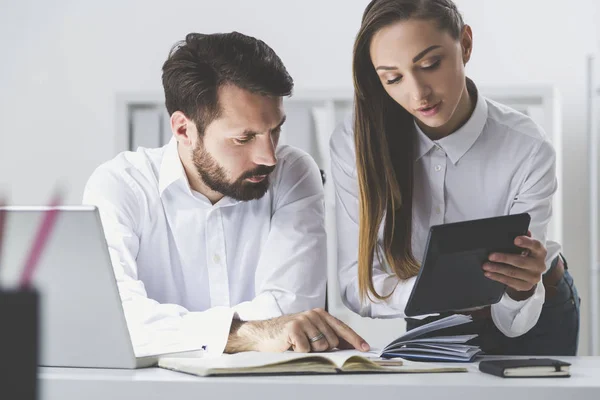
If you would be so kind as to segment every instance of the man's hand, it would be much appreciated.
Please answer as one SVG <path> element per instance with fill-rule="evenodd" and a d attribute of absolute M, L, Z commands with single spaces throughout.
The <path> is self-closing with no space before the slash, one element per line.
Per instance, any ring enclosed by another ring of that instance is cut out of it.
<path fill-rule="evenodd" d="M 280 352 L 291 350 L 298 352 L 321 352 L 336 348 L 343 349 L 349 349 L 353 348 L 367 352 L 370 348 L 366 341 L 345 324 L 322 309 L 314 309 L 306 312 L 280 317 L 264 321 L 233 322 L 225 353 L 232 353 L 247 351 Z"/>
<path fill-rule="evenodd" d="M 531 238 L 531 232 L 528 231 L 527 236 L 520 236 L 515 239 L 515 244 L 525 250 L 520 254 L 492 253 L 489 257 L 490 262 L 484 263 L 485 276 L 493 280 L 506 284 L 509 296 L 516 300 L 523 300 L 529 298 L 534 292 L 537 285 L 546 269 L 545 259 L 547 254 L 546 248 L 537 240 Z"/>

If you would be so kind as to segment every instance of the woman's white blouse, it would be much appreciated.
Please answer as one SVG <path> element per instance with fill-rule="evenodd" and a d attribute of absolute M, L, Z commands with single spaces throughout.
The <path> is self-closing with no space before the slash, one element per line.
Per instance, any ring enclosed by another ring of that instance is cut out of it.
<path fill-rule="evenodd" d="M 546 261 L 547 269 L 560 251 L 560 244 L 547 240 L 546 233 L 552 213 L 552 198 L 557 188 L 555 168 L 555 151 L 541 128 L 525 115 L 478 95 L 475 109 L 468 122 L 452 134 L 440 140 L 432 141 L 414 123 L 414 131 L 396 133 L 416 135 L 414 175 L 412 245 L 414 257 L 421 263 L 430 225 L 527 212 L 531 215 L 530 229 L 533 237 L 546 245 L 548 252 Z M 395 288 L 394 293 L 387 301 L 360 303 L 358 292 L 357 257 L 358 239 L 358 188 L 352 120 L 350 117 L 335 130 L 330 141 L 333 179 L 335 184 L 338 245 L 338 272 L 342 297 L 348 307 L 364 316 L 385 318 L 404 317 L 404 310 L 416 278 L 400 281 L 375 261 L 373 279 L 378 293 L 387 294 Z M 544 287 L 540 282 L 531 298 L 517 302 L 505 294 L 500 302 L 491 307 L 493 322 L 506 335 L 512 337 L 525 333 L 537 323 L 544 301 Z M 380 244 L 384 231 L 380 228 Z"/>

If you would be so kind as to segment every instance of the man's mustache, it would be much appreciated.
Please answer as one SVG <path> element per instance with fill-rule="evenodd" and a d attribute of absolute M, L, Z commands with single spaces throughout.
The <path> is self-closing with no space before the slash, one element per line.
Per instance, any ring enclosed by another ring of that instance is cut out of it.
<path fill-rule="evenodd" d="M 244 173 L 239 179 L 240 180 L 253 177 L 256 176 L 269 175 L 276 167 L 276 165 L 271 166 L 259 165 L 259 166 L 251 170 Z"/>

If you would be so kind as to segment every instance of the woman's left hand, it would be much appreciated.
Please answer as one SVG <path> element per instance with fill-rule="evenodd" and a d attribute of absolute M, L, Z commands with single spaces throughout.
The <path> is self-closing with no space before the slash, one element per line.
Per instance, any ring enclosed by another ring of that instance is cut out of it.
<path fill-rule="evenodd" d="M 531 233 L 529 230 L 527 236 L 520 236 L 515 239 L 515 245 L 525 250 L 520 254 L 498 253 L 490 253 L 489 261 L 482 266 L 485 272 L 485 276 L 493 280 L 506 284 L 509 296 L 516 300 L 523 300 L 528 298 L 534 293 L 536 286 L 541 279 L 543 274 L 546 270 L 546 266 L 545 262 L 547 251 L 540 241 L 531 238 Z"/>

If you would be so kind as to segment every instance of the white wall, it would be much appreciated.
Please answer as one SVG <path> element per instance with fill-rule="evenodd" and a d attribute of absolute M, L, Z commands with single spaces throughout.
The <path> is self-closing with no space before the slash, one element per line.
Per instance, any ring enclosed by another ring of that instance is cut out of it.
<path fill-rule="evenodd" d="M 0 11 L 1 78 L 0 129 L 1 134 L 0 182 L 10 187 L 12 201 L 22 203 L 38 203 L 45 200 L 57 176 L 70 183 L 69 202 L 79 202 L 83 184 L 95 166 L 113 155 L 115 92 L 160 91 L 161 67 L 172 44 L 191 31 L 211 32 L 237 30 L 263 38 L 279 53 L 300 86 L 341 86 L 348 82 L 351 45 L 363 4 L 356 0 L 353 5 L 340 2 L 326 2 L 321 15 L 313 15 L 312 9 L 321 5 L 322 1 L 285 2 L 281 1 L 197 1 L 139 2 L 124 1 L 88 2 L 61 0 L 51 1 L 3 1 Z M 338 28 L 328 21 L 332 19 L 342 22 Z"/>
<path fill-rule="evenodd" d="M 343 87 L 351 84 L 351 48 L 366 0 L 275 0 L 231 1 L 173 0 L 168 2 L 126 1 L 20 1 L 0 0 L 0 174 L 0 191 L 8 191 L 12 203 L 38 204 L 46 201 L 57 178 L 69 185 L 68 203 L 78 203 L 86 179 L 96 166 L 114 155 L 116 92 L 160 91 L 160 69 L 171 45 L 190 31 L 211 32 L 236 30 L 262 38 L 276 50 L 295 79 L 297 90 L 304 88 Z M 544 0 L 456 0 L 466 20 L 473 27 L 475 48 L 468 72 L 480 85 L 557 84 L 563 96 L 564 138 L 564 248 L 584 302 L 580 354 L 587 354 L 587 283 L 588 253 L 587 154 L 585 130 L 585 55 L 595 51 L 598 35 L 595 24 L 598 9 L 595 0 L 572 0 L 566 6 Z"/>

